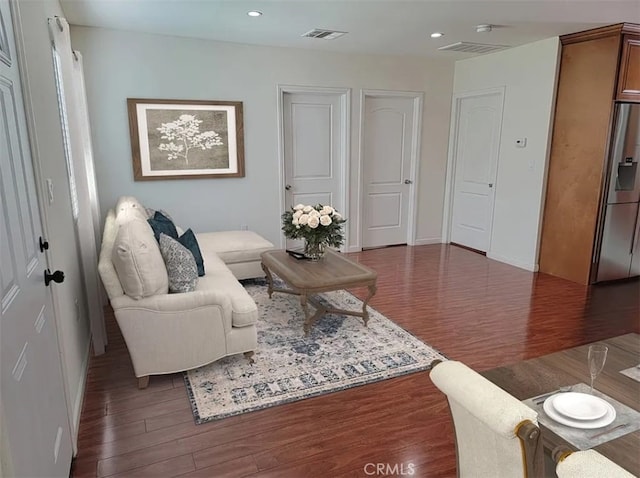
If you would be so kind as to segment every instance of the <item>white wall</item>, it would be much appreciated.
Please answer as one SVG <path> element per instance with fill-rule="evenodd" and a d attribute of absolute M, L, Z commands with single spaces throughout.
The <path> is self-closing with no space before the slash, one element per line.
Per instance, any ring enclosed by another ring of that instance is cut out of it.
<path fill-rule="evenodd" d="M 44 225 L 43 229 L 50 246 L 47 256 L 48 267 L 52 270 L 61 269 L 65 274 L 65 282 L 51 285 L 58 337 L 62 358 L 62 365 L 74 441 L 79 422 L 88 362 L 89 342 L 89 330 L 77 242 L 74 229 L 68 180 L 53 68 L 52 49 L 46 18 L 63 15 L 58 1 L 32 1 L 15 2 L 20 20 L 20 32 L 16 35 L 26 59 L 21 66 L 24 94 L 34 167 Z M 44 199 L 46 195 L 45 178 L 51 178 L 53 185 L 53 202 Z"/>
<path fill-rule="evenodd" d="M 499 52 L 456 62 L 454 81 L 454 94 L 505 86 L 505 91 L 503 120 L 495 195 L 495 202 L 492 237 L 488 257 L 530 270 L 537 270 L 538 247 L 544 198 L 546 173 L 552 116 L 555 102 L 556 67 L 558 63 L 559 41 L 556 37 Z M 515 140 L 522 137 L 528 138 L 526 148 L 516 148 Z"/>
<path fill-rule="evenodd" d="M 280 238 L 279 172 L 277 118 L 277 85 L 352 87 L 351 184 L 356 185 L 359 180 L 357 172 L 359 121 L 359 88 L 425 91 L 417 231 L 417 242 L 440 241 L 453 69 L 453 61 L 333 53 L 246 45 L 82 27 L 72 27 L 72 45 L 83 54 L 99 191 L 103 215 L 115 202 L 118 196 L 128 194 L 136 195 L 143 204 L 168 210 L 182 226 L 191 227 L 196 231 L 234 229 L 244 224 L 277 244 Z M 245 152 L 246 178 L 239 178 L 133 182 L 130 141 L 126 104 L 126 97 L 190 99 L 238 100 L 244 102 Z M 347 216 L 351 229 L 356 224 L 358 205 L 352 198 Z M 358 236 L 350 229 L 350 247 Z"/>

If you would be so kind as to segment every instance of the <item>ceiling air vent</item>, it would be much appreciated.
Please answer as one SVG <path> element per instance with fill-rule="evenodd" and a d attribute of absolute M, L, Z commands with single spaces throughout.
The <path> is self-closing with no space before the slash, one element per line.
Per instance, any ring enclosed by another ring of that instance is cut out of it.
<path fill-rule="evenodd" d="M 322 29 L 314 29 L 302 35 L 304 37 L 310 38 L 314 38 L 328 40 L 332 40 L 342 36 L 348 32 L 337 31 Z"/>
<path fill-rule="evenodd" d="M 510 47 L 503 45 L 496 45 L 486 44 L 467 42 L 458 42 L 449 45 L 438 48 L 438 50 L 446 51 L 450 51 L 472 53 L 487 53 L 502 50 Z"/>

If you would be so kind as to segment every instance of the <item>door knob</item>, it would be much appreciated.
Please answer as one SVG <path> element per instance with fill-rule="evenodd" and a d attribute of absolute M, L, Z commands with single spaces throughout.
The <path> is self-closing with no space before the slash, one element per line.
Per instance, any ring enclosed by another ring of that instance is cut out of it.
<path fill-rule="evenodd" d="M 412 184 L 412 181 L 408 179 L 405 179 L 404 182 L 404 184 Z"/>
<path fill-rule="evenodd" d="M 290 184 L 286 184 L 288 185 L 285 185 L 285 190 L 291 190 L 292 186 Z"/>
<path fill-rule="evenodd" d="M 44 251 L 49 249 L 49 245 L 48 241 L 42 239 L 44 238 L 40 237 L 39 238 L 39 247 L 42 254 Z"/>
<path fill-rule="evenodd" d="M 489 183 L 488 185 L 490 189 L 491 188 L 493 187 L 493 183 Z"/>
<path fill-rule="evenodd" d="M 63 271 L 57 270 L 52 274 L 48 268 L 44 272 L 44 277 L 45 285 L 48 287 L 51 281 L 58 283 L 62 283 L 63 282 L 65 278 L 64 273 Z"/>

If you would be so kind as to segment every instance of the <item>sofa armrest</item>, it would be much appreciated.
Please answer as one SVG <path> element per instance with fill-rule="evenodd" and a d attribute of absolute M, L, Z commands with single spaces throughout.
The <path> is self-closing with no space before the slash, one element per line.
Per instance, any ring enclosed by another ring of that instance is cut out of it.
<path fill-rule="evenodd" d="M 215 305 L 220 306 L 223 310 L 225 315 L 231 317 L 232 309 L 231 301 L 227 294 L 218 291 L 208 290 L 201 290 L 184 293 L 166 294 L 160 294 L 136 300 L 126 295 L 112 299 L 111 304 L 114 310 L 125 308 L 137 308 L 154 310 L 160 312 L 183 312 L 207 306 Z"/>
<path fill-rule="evenodd" d="M 229 299 L 217 291 L 203 291 L 179 294 L 163 294 L 136 300 L 125 295 L 111 301 L 119 327 L 129 350 L 136 376 L 142 376 L 177 372 L 204 365 L 227 355 L 227 338 L 232 331 L 231 303 Z"/>
<path fill-rule="evenodd" d="M 130 313 L 135 310 L 156 312 L 159 320 L 183 319 L 189 312 L 208 307 L 216 306 L 220 311 L 225 334 L 229 333 L 232 328 L 232 302 L 227 293 L 214 290 L 197 290 L 192 292 L 168 294 L 160 294 L 136 300 L 126 295 L 112 299 L 111 304 L 117 316 L 119 311 L 129 311 L 128 316 L 136 316 Z"/>

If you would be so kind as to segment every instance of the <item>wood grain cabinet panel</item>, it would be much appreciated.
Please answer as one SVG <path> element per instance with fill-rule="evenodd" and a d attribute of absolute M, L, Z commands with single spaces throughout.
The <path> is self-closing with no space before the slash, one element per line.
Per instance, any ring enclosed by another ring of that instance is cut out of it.
<path fill-rule="evenodd" d="M 619 36 L 608 36 L 563 45 L 556 103 L 556 109 L 551 149 L 539 263 L 540 271 L 583 284 L 588 284 L 601 194 L 601 186 L 605 161 L 612 104 L 616 85 L 617 61 L 620 42 Z"/>
<path fill-rule="evenodd" d="M 546 197 L 540 245 L 539 271 L 584 284 L 594 281 L 602 226 L 602 203 L 608 172 L 608 158 L 615 101 L 640 102 L 640 24 L 621 23 L 560 37 L 562 48 L 547 183 Z"/>
<path fill-rule="evenodd" d="M 624 35 L 620 67 L 620 72 L 618 84 L 617 100 L 626 101 L 640 102 L 640 35 Z"/>

